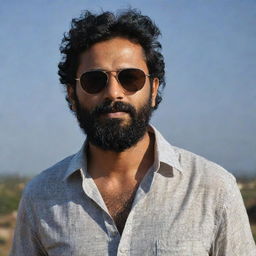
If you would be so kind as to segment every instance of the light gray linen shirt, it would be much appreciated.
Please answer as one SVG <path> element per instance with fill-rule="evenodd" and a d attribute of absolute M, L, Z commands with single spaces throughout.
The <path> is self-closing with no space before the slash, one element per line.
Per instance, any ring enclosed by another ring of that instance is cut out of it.
<path fill-rule="evenodd" d="M 86 142 L 78 153 L 63 160 L 35 177 L 27 186 L 20 202 L 16 227 L 11 256 L 35 256 L 40 255 L 59 256 L 130 255 L 134 256 L 155 255 L 192 256 L 256 256 L 256 248 L 252 236 L 246 211 L 234 177 L 220 166 L 190 152 L 170 145 L 154 127 L 150 131 L 155 133 L 155 162 L 142 181 L 137 191 L 132 207 L 121 237 L 94 182 L 88 173 L 85 154 Z"/>

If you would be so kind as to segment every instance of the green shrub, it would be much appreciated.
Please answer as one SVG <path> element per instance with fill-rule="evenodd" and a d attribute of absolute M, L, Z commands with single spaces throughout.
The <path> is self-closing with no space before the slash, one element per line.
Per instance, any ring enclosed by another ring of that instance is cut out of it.
<path fill-rule="evenodd" d="M 17 210 L 22 193 L 22 191 L 25 185 L 29 179 L 27 178 L 16 176 L 1 176 L 0 179 L 0 215 L 4 215 L 12 212 L 16 210 Z"/>

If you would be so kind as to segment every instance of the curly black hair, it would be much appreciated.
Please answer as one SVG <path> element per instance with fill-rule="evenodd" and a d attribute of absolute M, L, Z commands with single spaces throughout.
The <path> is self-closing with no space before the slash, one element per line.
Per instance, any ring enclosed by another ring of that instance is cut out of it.
<path fill-rule="evenodd" d="M 165 84 L 165 65 L 163 56 L 161 52 L 162 47 L 160 43 L 157 39 L 160 34 L 160 30 L 158 28 L 150 18 L 141 14 L 138 10 L 131 9 L 115 14 L 111 12 L 103 12 L 98 15 L 85 10 L 78 19 L 72 19 L 71 28 L 68 33 L 65 33 L 60 46 L 60 51 L 62 55 L 62 59 L 58 65 L 58 73 L 60 77 L 60 81 L 66 88 L 71 85 L 74 89 L 76 83 L 75 79 L 77 70 L 79 63 L 78 58 L 81 53 L 90 48 L 93 44 L 116 37 L 123 37 L 141 45 L 144 51 L 148 68 L 152 79 L 157 77 L 159 80 L 160 89 L 156 98 L 156 104 L 154 108 L 155 110 L 157 108 L 162 99 L 161 92 Z M 71 105 L 67 96 L 66 96 L 70 109 Z"/>

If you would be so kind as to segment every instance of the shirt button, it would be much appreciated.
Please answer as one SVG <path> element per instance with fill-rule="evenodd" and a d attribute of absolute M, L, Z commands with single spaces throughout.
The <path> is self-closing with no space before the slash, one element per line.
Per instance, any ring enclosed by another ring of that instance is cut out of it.
<path fill-rule="evenodd" d="M 126 251 L 125 248 L 121 248 L 120 251 L 120 253 L 125 254 Z"/>

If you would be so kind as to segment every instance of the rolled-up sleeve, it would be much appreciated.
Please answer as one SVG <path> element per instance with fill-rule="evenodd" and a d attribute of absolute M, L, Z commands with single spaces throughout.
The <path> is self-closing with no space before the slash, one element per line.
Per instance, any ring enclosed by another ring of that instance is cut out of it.
<path fill-rule="evenodd" d="M 212 254 L 210 255 L 217 256 L 230 256 L 228 255 L 237 256 L 256 256 L 256 248 L 255 244 L 250 227 L 249 221 L 241 194 L 235 180 L 224 193 L 224 198 L 225 198 L 222 210 L 219 220 L 214 242 L 213 241 Z"/>
<path fill-rule="evenodd" d="M 20 202 L 18 212 L 16 225 L 13 242 L 11 250 L 9 256 L 43 256 L 47 255 L 46 251 L 45 251 L 35 230 L 36 225 L 33 220 L 33 209 L 31 199 L 25 190 L 22 197 Z"/>

